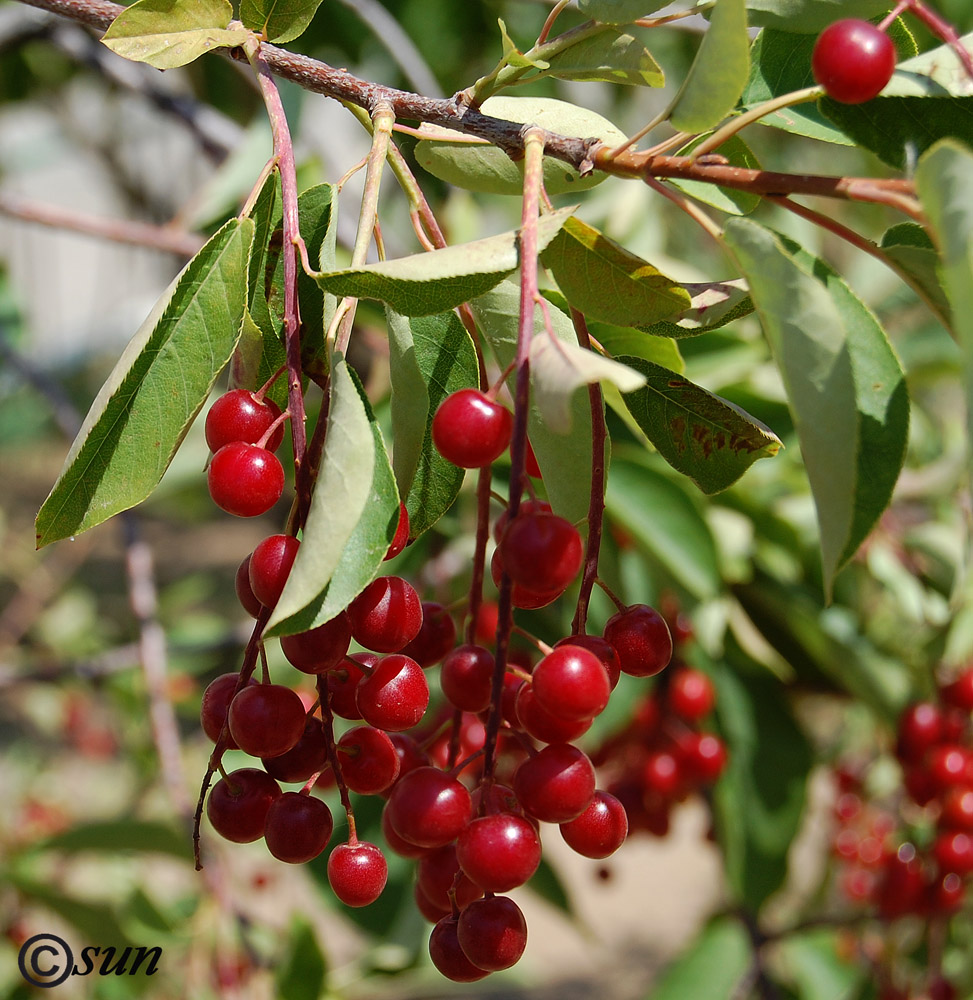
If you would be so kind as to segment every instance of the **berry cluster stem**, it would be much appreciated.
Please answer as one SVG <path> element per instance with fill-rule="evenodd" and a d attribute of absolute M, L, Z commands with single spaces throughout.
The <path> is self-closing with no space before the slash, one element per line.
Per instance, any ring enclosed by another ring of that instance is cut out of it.
<path fill-rule="evenodd" d="M 334 717 L 331 707 L 326 675 L 318 674 L 316 681 L 320 703 L 322 723 L 324 730 L 328 760 L 333 772 L 341 803 L 345 811 L 349 829 L 349 843 L 357 843 L 355 819 L 348 788 L 343 775 L 334 732 Z"/>

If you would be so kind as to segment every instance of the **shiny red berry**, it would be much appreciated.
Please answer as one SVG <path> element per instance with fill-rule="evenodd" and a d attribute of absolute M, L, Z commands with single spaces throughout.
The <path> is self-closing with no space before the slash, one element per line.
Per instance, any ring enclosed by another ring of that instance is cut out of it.
<path fill-rule="evenodd" d="M 504 896 L 492 896 L 471 902 L 460 915 L 457 926 L 457 935 L 461 949 L 475 967 L 490 971 L 498 971 L 509 968 L 519 960 L 525 950 L 527 941 L 527 924 L 520 907 L 512 900 Z"/>
<path fill-rule="evenodd" d="M 654 676 L 668 665 L 672 655 L 672 638 L 664 618 L 653 607 L 637 603 L 617 613 L 609 619 L 604 630 L 604 638 L 616 649 L 623 672 L 636 676 Z"/>
<path fill-rule="evenodd" d="M 297 744 L 305 730 L 306 712 L 300 696 L 294 691 L 282 685 L 258 684 L 243 689 L 235 695 L 230 704 L 227 717 L 231 735 L 242 751 L 257 757 L 273 757 L 288 751 Z"/>
<path fill-rule="evenodd" d="M 410 525 L 409 516 L 405 504 L 400 502 L 398 519 L 395 533 L 384 558 L 384 560 L 392 559 L 403 551 L 407 544 L 409 539 Z"/>
<path fill-rule="evenodd" d="M 257 444 L 281 414 L 279 407 L 269 398 L 258 399 L 255 393 L 241 388 L 229 391 L 216 400 L 208 411 L 205 422 L 205 438 L 210 450 L 215 453 L 224 445 L 234 442 Z M 283 439 L 284 427 L 282 422 L 264 445 L 269 451 L 276 451 Z"/>
<path fill-rule="evenodd" d="M 310 630 L 281 638 L 281 649 L 288 661 L 298 669 L 306 673 L 313 674 L 322 673 L 332 669 L 342 662 L 349 648 L 351 637 L 350 625 L 346 614 L 342 612 L 331 620 Z"/>
<path fill-rule="evenodd" d="M 417 662 L 400 652 L 379 659 L 370 675 L 364 678 L 357 686 L 356 701 L 360 715 L 371 726 L 392 732 L 410 729 L 422 719 L 429 702 L 429 689 L 424 672 Z"/>
<path fill-rule="evenodd" d="M 590 760 L 581 750 L 569 744 L 553 744 L 546 747 L 520 765 L 514 777 L 513 786 L 518 798 L 527 812 L 541 821 L 558 823 L 567 822 L 579 816 L 590 805 L 595 789 L 595 774 Z"/>
<path fill-rule="evenodd" d="M 508 409 L 476 389 L 464 389 L 453 393 L 444 399 L 433 418 L 431 429 L 433 442 L 440 454 L 450 462 L 463 468 L 480 468 L 493 462 L 509 445 L 513 422 L 512 414 Z"/>
<path fill-rule="evenodd" d="M 477 817 L 460 833 L 456 847 L 458 861 L 464 872 L 474 883 L 487 892 L 505 892 L 524 884 L 538 868 L 541 858 L 541 841 L 534 826 L 523 816 L 505 812 Z"/>
<path fill-rule="evenodd" d="M 382 576 L 371 582 L 348 607 L 347 612 L 353 636 L 358 643 L 368 649 L 383 653 L 398 652 L 419 634 L 422 624 L 422 607 L 418 594 L 408 582 L 397 576 Z"/>
<path fill-rule="evenodd" d="M 386 884 L 388 876 L 387 862 L 380 849 L 373 843 L 363 841 L 352 843 L 340 844 L 330 853 L 327 866 L 328 878 L 332 889 L 339 900 L 349 906 L 358 907 L 368 905 L 378 899 Z"/>
<path fill-rule="evenodd" d="M 528 590 L 539 593 L 564 590 L 578 574 L 584 558 L 584 548 L 579 532 L 569 521 L 552 513 L 521 513 L 510 522 L 499 545 L 503 566 L 513 581 Z"/>
<path fill-rule="evenodd" d="M 248 843 L 259 839 L 264 833 L 266 818 L 273 801 L 281 795 L 281 789 L 270 775 L 258 768 L 243 768 L 232 772 L 214 785 L 207 800 L 207 816 L 218 833 L 226 839 L 236 843 Z"/>
<path fill-rule="evenodd" d="M 290 535 L 277 534 L 267 537 L 257 545 L 250 557 L 249 578 L 251 589 L 256 598 L 266 607 L 274 607 L 278 601 L 300 547 L 299 540 Z"/>
<path fill-rule="evenodd" d="M 591 802 L 585 810 L 573 820 L 560 824 L 560 831 L 565 842 L 577 853 L 589 858 L 602 859 L 612 855 L 628 836 L 628 820 L 624 807 L 618 798 L 604 790 L 597 790 Z"/>
<path fill-rule="evenodd" d="M 850 18 L 831 23 L 818 37 L 812 53 L 812 71 L 815 81 L 823 87 L 827 95 L 837 101 L 848 104 L 863 103 L 875 97 L 885 88 L 895 69 L 896 53 L 894 44 L 886 33 L 868 21 Z"/>
<path fill-rule="evenodd" d="M 454 982 L 473 982 L 488 976 L 488 971 L 480 969 L 472 963 L 461 948 L 457 934 L 458 918 L 450 914 L 442 918 L 433 928 L 429 941 L 429 954 L 434 965 L 443 976 Z"/>
<path fill-rule="evenodd" d="M 399 780 L 393 788 L 387 806 L 389 823 L 400 837 L 418 846 L 429 848 L 440 847 L 453 841 L 469 821 L 472 811 L 470 792 L 452 775 L 433 767 L 421 767 L 411 771 Z"/>
<path fill-rule="evenodd" d="M 264 835 L 270 853 L 279 860 L 293 864 L 302 864 L 315 858 L 325 849 L 333 831 L 333 819 L 329 808 L 323 800 L 292 791 L 284 793 L 273 801 L 267 813 Z"/>
<path fill-rule="evenodd" d="M 611 688 L 607 671 L 603 663 L 595 654 L 580 646 L 567 644 L 558 646 L 539 661 L 532 675 L 533 692 L 540 705 L 557 718 L 571 720 L 589 719 L 601 713 L 608 704 Z"/>
<path fill-rule="evenodd" d="M 232 442 L 222 447 L 212 458 L 207 473 L 208 488 L 212 499 L 224 511 L 242 517 L 253 517 L 268 512 L 281 497 L 285 482 L 283 467 L 274 454 L 266 449 L 240 442 Z"/>

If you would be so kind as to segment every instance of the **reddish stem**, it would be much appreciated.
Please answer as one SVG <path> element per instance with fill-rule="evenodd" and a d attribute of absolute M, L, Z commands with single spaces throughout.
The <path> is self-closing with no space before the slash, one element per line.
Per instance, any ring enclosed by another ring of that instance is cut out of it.
<path fill-rule="evenodd" d="M 316 683 L 321 705 L 321 714 L 326 743 L 328 761 L 333 771 L 341 802 L 346 813 L 349 830 L 349 844 L 357 843 L 355 820 L 347 785 L 343 776 L 334 733 L 334 717 L 331 707 L 326 674 L 317 674 Z"/>

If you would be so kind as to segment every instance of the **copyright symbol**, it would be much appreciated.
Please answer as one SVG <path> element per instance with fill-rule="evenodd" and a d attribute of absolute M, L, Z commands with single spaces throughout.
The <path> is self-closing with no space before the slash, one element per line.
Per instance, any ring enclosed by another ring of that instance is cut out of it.
<path fill-rule="evenodd" d="M 21 974 L 28 983 L 41 988 L 50 988 L 60 985 L 71 975 L 74 965 L 73 953 L 68 944 L 61 938 L 51 934 L 38 934 L 25 941 L 20 950 L 18 957 L 18 963 Z"/>

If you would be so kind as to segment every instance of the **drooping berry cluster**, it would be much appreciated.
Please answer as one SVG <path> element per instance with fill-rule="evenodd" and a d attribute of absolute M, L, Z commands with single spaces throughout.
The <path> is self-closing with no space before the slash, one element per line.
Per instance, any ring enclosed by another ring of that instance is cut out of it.
<path fill-rule="evenodd" d="M 832 846 L 838 862 L 838 883 L 847 900 L 874 908 L 876 916 L 887 922 L 909 917 L 949 919 L 963 911 L 973 868 L 973 670 L 969 667 L 938 688 L 938 700 L 911 703 L 900 715 L 894 752 L 903 772 L 898 794 L 875 802 L 869 796 L 869 776 L 864 768 L 843 767 L 837 771 L 838 793 L 834 808 L 836 827 Z M 937 974 L 924 985 L 924 994 L 948 1000 L 958 994 L 949 982 Z M 890 986 L 887 996 L 908 998 L 916 993 Z M 885 970 L 890 981 L 897 979 L 895 968 Z"/>

